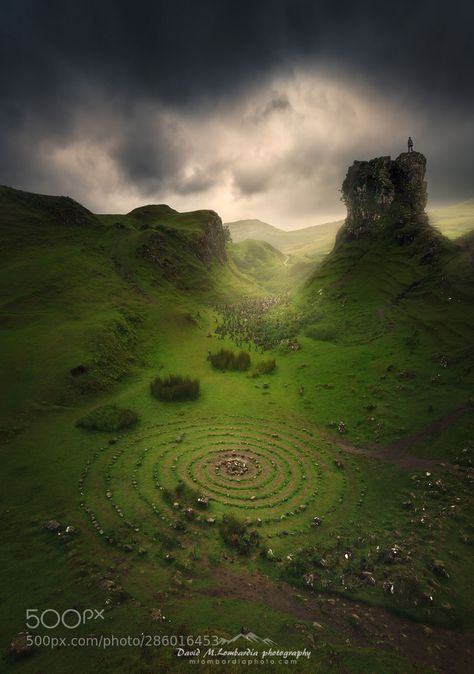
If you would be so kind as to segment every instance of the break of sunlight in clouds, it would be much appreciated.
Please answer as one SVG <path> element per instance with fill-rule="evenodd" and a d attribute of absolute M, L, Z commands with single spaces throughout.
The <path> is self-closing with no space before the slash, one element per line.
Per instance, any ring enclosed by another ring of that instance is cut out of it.
<path fill-rule="evenodd" d="M 339 190 L 348 165 L 354 160 L 404 151 L 408 132 L 416 139 L 418 128 L 416 117 L 395 100 L 379 96 L 360 83 L 337 81 L 318 73 L 300 72 L 290 76 L 270 79 L 265 86 L 247 90 L 239 99 L 222 100 L 210 109 L 178 111 L 164 105 L 145 102 L 115 108 L 106 102 L 96 100 L 77 111 L 71 134 L 58 144 L 53 137 L 42 146 L 43 164 L 48 166 L 47 172 L 59 176 L 58 186 L 93 210 L 100 212 L 125 212 L 145 203 L 167 203 L 178 210 L 215 209 L 225 221 L 255 217 L 288 230 L 342 218 L 345 211 L 340 201 Z"/>

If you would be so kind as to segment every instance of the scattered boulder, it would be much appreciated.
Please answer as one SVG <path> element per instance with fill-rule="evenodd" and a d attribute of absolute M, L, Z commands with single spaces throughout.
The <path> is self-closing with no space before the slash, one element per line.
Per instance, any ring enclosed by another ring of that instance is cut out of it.
<path fill-rule="evenodd" d="M 391 594 L 394 594 L 395 590 L 395 586 L 393 582 L 388 580 L 386 581 L 384 581 L 383 586 L 382 585 L 384 591 Z"/>
<path fill-rule="evenodd" d="M 305 574 L 303 578 L 306 585 L 312 588 L 314 587 L 315 577 L 313 573 L 308 572 L 308 573 Z"/>
<path fill-rule="evenodd" d="M 380 551 L 378 557 L 378 561 L 384 564 L 393 564 L 401 560 L 401 549 L 398 545 L 394 545 L 394 546 L 388 549 Z"/>
<path fill-rule="evenodd" d="M 195 519 L 196 515 L 196 514 L 195 510 L 191 507 L 187 507 L 185 511 L 185 515 L 187 519 L 191 520 Z"/>
<path fill-rule="evenodd" d="M 367 571 L 362 571 L 361 574 L 364 583 L 368 585 L 374 586 L 376 583 L 376 581 L 374 577 L 371 572 Z"/>
<path fill-rule="evenodd" d="M 166 620 L 165 616 L 163 614 L 161 609 L 157 608 L 152 608 L 154 609 L 151 609 L 150 615 L 152 622 L 161 622 Z"/>
<path fill-rule="evenodd" d="M 441 560 L 433 560 L 432 564 L 432 568 L 435 573 L 440 577 L 449 578 L 449 575 L 446 569 L 444 562 Z"/>
<path fill-rule="evenodd" d="M 53 533 L 58 533 L 62 530 L 62 525 L 57 521 L 53 519 L 45 523 L 44 526 L 45 529 Z"/>

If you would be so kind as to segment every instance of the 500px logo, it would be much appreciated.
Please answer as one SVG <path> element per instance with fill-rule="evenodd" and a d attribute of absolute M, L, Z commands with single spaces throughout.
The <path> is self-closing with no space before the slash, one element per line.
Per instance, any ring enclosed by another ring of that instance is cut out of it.
<path fill-rule="evenodd" d="M 85 609 L 81 611 L 74 609 L 67 609 L 61 612 L 54 609 L 49 608 L 42 611 L 38 609 L 26 609 L 26 625 L 29 629 L 34 630 L 40 627 L 47 629 L 54 629 L 61 625 L 68 629 L 74 629 L 93 620 L 104 620 L 104 609 L 100 610 L 94 609 Z"/>

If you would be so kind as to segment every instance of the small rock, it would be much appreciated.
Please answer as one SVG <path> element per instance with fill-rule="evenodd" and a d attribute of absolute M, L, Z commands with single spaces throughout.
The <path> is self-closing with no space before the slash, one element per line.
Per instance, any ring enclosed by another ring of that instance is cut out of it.
<path fill-rule="evenodd" d="M 167 619 L 165 617 L 163 614 L 161 609 L 157 608 L 152 608 L 150 614 L 152 622 L 161 622 Z"/>
<path fill-rule="evenodd" d="M 442 577 L 449 578 L 449 575 L 446 569 L 444 562 L 440 560 L 434 560 L 432 564 L 433 571 L 438 575 Z"/>
<path fill-rule="evenodd" d="M 49 531 L 54 533 L 58 533 L 61 529 L 61 524 L 57 521 L 53 519 L 44 524 L 44 528 Z"/>

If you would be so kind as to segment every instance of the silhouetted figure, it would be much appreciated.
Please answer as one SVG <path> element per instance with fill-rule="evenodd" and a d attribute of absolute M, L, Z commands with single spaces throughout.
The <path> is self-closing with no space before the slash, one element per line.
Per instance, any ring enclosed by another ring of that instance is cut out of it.
<path fill-rule="evenodd" d="M 411 137 L 409 135 L 408 140 L 408 153 L 414 152 L 413 151 L 413 141 Z"/>

